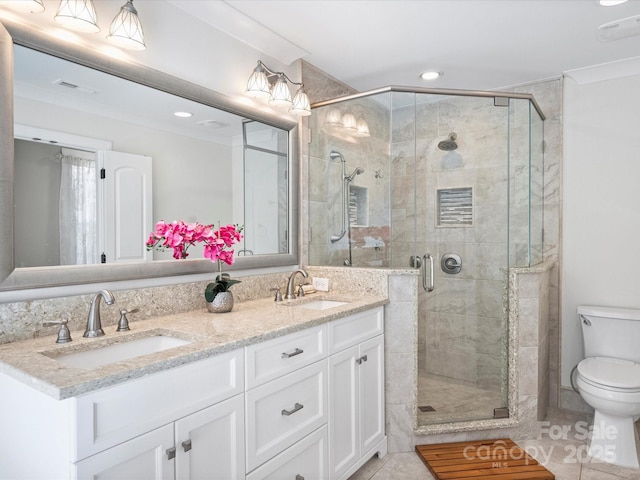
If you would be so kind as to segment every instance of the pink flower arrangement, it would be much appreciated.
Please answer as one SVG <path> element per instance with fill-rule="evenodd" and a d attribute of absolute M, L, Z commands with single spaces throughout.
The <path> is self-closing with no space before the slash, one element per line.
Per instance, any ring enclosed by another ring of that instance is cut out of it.
<path fill-rule="evenodd" d="M 203 256 L 213 261 L 219 261 L 231 265 L 234 260 L 234 250 L 230 248 L 243 238 L 241 234 L 242 227 L 232 225 L 222 226 L 217 230 L 213 230 L 213 225 L 204 225 L 197 222 L 193 223 L 186 223 L 182 221 L 176 221 L 169 223 L 160 220 L 156 225 L 155 231 L 151 232 L 146 243 L 147 250 L 157 249 L 161 250 L 172 249 L 174 259 L 184 259 L 188 257 L 187 249 L 199 243 L 203 244 Z"/>

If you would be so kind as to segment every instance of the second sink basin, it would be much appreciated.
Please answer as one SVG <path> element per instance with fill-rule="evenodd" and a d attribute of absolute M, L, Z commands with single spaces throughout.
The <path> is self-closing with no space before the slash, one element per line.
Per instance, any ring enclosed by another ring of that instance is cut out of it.
<path fill-rule="evenodd" d="M 345 305 L 349 302 L 336 301 L 332 300 L 328 300 L 320 299 L 322 300 L 317 300 L 305 303 L 301 303 L 298 307 L 307 309 L 316 310 L 324 310 L 340 306 Z"/>
<path fill-rule="evenodd" d="M 99 348 L 65 354 L 53 357 L 57 361 L 67 366 L 82 369 L 89 369 L 98 367 L 112 363 L 166 350 L 191 343 L 190 341 L 175 337 L 166 335 L 155 335 L 146 337 L 134 339 L 120 343 L 108 345 Z"/>

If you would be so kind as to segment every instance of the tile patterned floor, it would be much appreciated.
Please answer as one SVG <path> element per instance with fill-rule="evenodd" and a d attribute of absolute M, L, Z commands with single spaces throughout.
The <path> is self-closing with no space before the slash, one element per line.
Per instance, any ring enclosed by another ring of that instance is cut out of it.
<path fill-rule="evenodd" d="M 500 389 L 482 389 L 477 387 L 472 383 L 432 374 L 420 371 L 418 377 L 418 406 L 428 405 L 434 407 L 434 412 L 418 412 L 418 425 L 424 425 L 454 421 L 467 421 L 493 418 L 493 408 L 506 406 L 506 398 L 502 400 Z M 460 417 L 460 412 L 464 412 L 464 418 Z"/>
<path fill-rule="evenodd" d="M 583 427 L 590 418 L 581 415 L 551 414 L 544 426 L 545 431 L 539 439 L 525 440 L 516 440 L 517 443 L 555 475 L 557 480 L 640 480 L 640 469 L 630 469 L 596 461 L 586 455 L 588 440 L 584 438 Z M 434 479 L 416 453 L 410 452 L 390 454 L 381 459 L 374 457 L 348 480 L 430 480 Z M 565 435 L 560 432 L 564 430 L 570 432 Z"/>

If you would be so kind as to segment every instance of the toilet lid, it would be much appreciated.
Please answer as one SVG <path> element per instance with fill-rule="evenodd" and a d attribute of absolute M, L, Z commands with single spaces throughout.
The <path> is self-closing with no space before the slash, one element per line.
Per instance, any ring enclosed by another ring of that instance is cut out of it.
<path fill-rule="evenodd" d="M 578 373 L 587 380 L 606 386 L 628 389 L 640 389 L 640 364 L 631 361 L 611 358 L 597 357 L 592 357 L 581 361 L 578 365 Z"/>

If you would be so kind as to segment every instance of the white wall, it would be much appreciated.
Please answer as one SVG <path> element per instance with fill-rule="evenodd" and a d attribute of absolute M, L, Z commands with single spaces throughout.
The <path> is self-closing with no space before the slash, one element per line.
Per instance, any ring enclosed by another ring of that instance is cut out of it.
<path fill-rule="evenodd" d="M 631 76 L 581 85 L 571 78 L 566 78 L 564 84 L 564 129 L 562 251 L 562 386 L 570 386 L 570 371 L 583 357 L 581 332 L 576 313 L 577 306 L 584 304 L 640 308 L 640 154 L 640 136 L 638 132 L 640 116 L 640 75 Z"/>

